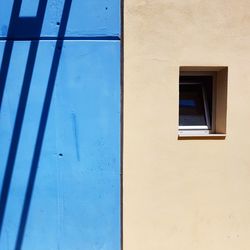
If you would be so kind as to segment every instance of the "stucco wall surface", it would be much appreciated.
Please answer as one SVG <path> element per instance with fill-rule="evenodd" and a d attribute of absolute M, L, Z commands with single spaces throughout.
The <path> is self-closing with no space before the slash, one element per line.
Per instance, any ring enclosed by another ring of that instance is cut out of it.
<path fill-rule="evenodd" d="M 250 122 L 250 0 L 216 0 L 212 1 L 206 0 L 125 0 L 124 47 L 124 200 L 124 250 L 250 250 L 250 142 L 248 133 Z M 178 118 L 178 88 L 179 66 L 228 66 L 228 91 L 227 134 L 225 140 L 177 140 Z"/>

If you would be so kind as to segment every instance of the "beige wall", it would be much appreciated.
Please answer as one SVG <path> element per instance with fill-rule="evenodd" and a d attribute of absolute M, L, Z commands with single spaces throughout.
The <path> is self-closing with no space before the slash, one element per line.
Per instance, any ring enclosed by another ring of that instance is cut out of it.
<path fill-rule="evenodd" d="M 250 142 L 249 138 L 250 120 L 250 0 L 125 0 L 124 47 L 125 58 L 124 63 L 124 119 L 124 250 L 250 250 Z M 228 102 L 227 135 L 225 140 L 177 140 L 178 110 L 178 88 L 179 66 L 221 66 L 228 66 Z"/>

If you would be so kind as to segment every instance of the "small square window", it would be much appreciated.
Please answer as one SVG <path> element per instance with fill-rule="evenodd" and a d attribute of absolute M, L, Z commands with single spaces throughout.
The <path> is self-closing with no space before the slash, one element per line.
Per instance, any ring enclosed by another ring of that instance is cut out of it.
<path fill-rule="evenodd" d="M 186 71 L 190 68 L 185 66 L 183 71 L 181 66 L 179 84 L 179 136 L 201 136 L 220 135 L 225 134 L 226 104 L 226 96 L 227 84 L 225 76 L 227 75 L 227 69 L 225 73 L 221 67 L 216 70 L 212 68 L 215 71 L 210 71 L 211 67 L 202 68 L 201 72 L 201 68 L 191 67 L 192 71 Z"/>

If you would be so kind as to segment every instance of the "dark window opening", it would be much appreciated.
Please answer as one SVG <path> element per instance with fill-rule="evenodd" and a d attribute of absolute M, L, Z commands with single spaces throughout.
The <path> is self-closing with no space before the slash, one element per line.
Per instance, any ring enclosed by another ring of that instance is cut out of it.
<path fill-rule="evenodd" d="M 206 76 L 180 76 L 179 83 L 180 83 L 179 90 L 179 129 L 182 130 L 210 130 L 212 125 L 212 119 L 213 85 L 213 76 L 204 75 Z"/>

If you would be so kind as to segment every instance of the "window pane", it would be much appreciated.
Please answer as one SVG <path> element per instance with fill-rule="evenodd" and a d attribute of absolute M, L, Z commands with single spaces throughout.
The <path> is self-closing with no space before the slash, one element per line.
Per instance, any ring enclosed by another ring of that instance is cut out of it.
<path fill-rule="evenodd" d="M 179 125 L 182 126 L 207 126 L 205 114 L 204 103 L 201 84 L 180 84 L 180 88 L 179 107 Z"/>

